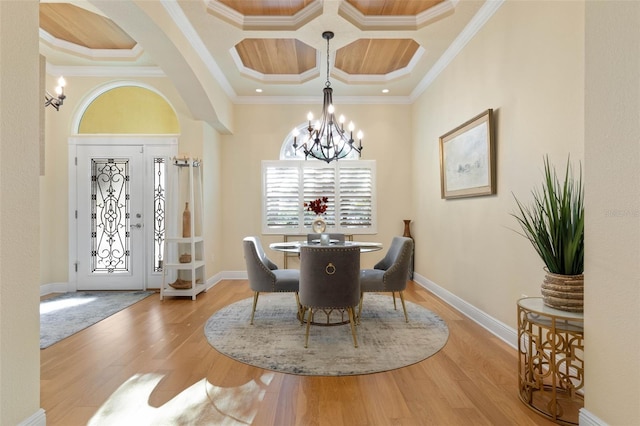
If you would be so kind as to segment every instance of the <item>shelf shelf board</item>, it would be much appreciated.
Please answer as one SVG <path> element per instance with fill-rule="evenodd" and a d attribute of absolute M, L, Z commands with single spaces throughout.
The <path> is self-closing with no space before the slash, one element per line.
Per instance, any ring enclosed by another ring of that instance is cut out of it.
<path fill-rule="evenodd" d="M 197 261 L 186 263 L 169 263 L 162 265 L 167 268 L 178 269 L 196 269 L 204 266 L 205 262 L 202 260 L 195 260 Z"/>
<path fill-rule="evenodd" d="M 198 243 L 205 241 L 204 240 L 203 236 L 196 236 L 192 237 L 167 237 L 166 240 L 167 243 L 189 243 L 193 242 Z"/>

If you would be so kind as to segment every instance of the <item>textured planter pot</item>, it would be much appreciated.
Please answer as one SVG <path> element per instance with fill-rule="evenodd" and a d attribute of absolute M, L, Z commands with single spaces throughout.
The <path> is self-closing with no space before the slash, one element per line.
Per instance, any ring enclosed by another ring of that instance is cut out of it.
<path fill-rule="evenodd" d="M 563 275 L 547 272 L 541 287 L 541 291 L 544 304 L 550 307 L 561 310 L 571 312 L 583 312 L 584 294 L 584 275 Z"/>

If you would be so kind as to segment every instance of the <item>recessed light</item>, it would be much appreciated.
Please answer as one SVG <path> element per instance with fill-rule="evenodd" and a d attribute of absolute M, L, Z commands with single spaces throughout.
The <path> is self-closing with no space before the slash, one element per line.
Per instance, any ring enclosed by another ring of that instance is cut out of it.
<path fill-rule="evenodd" d="M 389 89 L 382 89 L 382 93 L 388 93 L 389 91 Z"/>
<path fill-rule="evenodd" d="M 258 88 L 254 90 L 258 93 L 262 93 L 263 90 L 259 88 Z"/>

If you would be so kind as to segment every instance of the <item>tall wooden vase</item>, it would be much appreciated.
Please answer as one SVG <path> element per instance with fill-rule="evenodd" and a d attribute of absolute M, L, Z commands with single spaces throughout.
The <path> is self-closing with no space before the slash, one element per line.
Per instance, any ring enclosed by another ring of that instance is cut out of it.
<path fill-rule="evenodd" d="M 413 238 L 411 234 L 410 227 L 411 220 L 403 220 L 404 224 L 404 228 L 403 237 Z M 413 279 L 414 271 L 414 260 L 415 244 L 415 240 L 414 242 L 414 247 L 413 251 L 411 255 L 410 268 L 409 275 L 409 279 Z"/>
<path fill-rule="evenodd" d="M 182 235 L 184 238 L 191 237 L 191 214 L 189 208 L 189 204 L 190 203 L 186 202 L 185 209 L 183 213 L 183 220 Z"/>

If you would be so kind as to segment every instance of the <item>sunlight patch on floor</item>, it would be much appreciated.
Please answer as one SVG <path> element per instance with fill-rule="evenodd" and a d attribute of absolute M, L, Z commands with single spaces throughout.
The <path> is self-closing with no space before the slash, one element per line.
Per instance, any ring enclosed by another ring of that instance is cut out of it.
<path fill-rule="evenodd" d="M 252 380 L 240 386 L 229 388 L 215 386 L 204 378 L 191 386 L 160 407 L 151 407 L 148 402 L 152 393 L 164 376 L 159 374 L 138 374 L 133 376 L 120 386 L 100 408 L 88 423 L 88 425 L 102 426 L 130 424 L 143 425 L 173 425 L 196 424 L 237 425 L 251 424 L 256 415 L 259 404 L 263 399 L 266 392 L 266 388 L 273 378 L 273 373 L 264 373 L 259 381 Z"/>
<path fill-rule="evenodd" d="M 45 300 L 40 303 L 40 315 L 45 314 L 67 308 L 87 304 L 96 300 L 95 296 L 91 298 L 83 297 L 81 298 L 71 298 L 59 300 L 55 300 L 49 301 Z"/>

